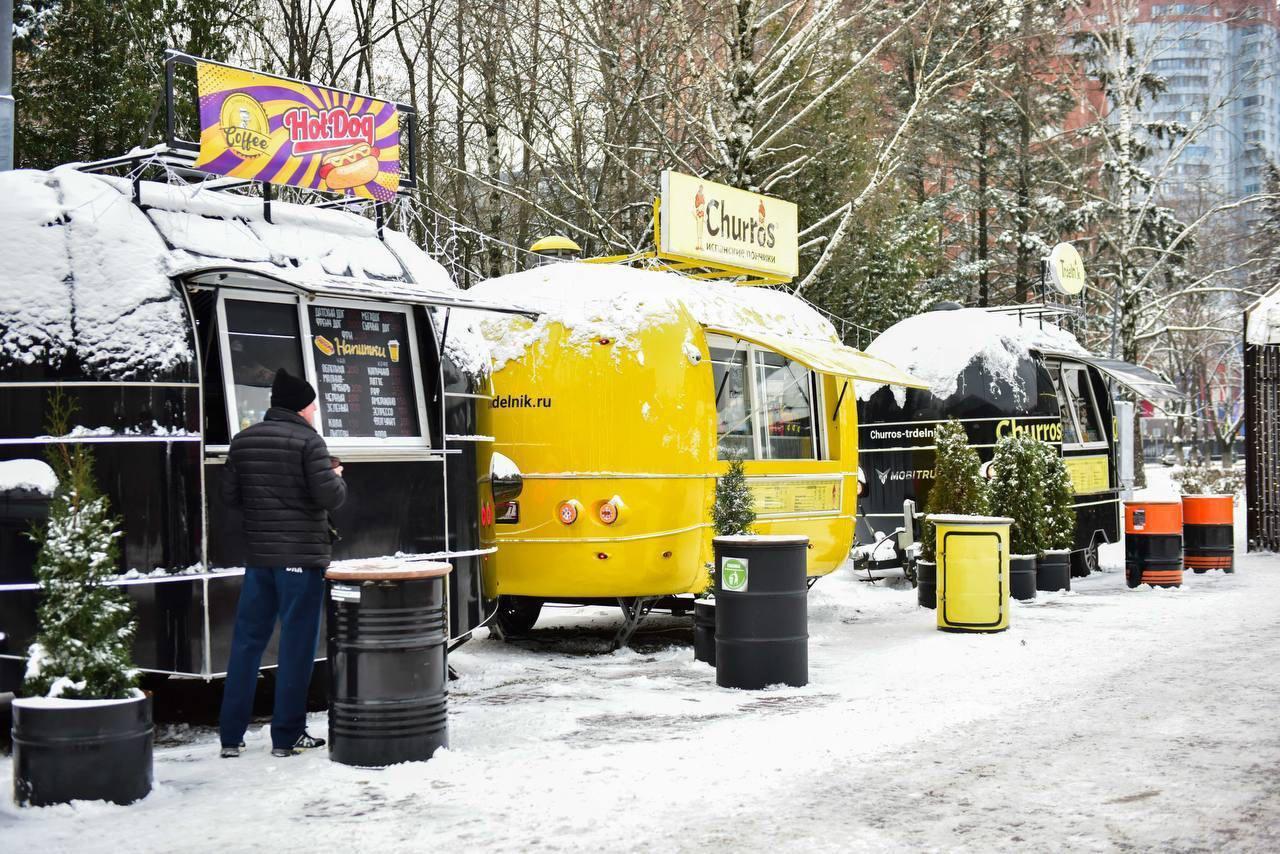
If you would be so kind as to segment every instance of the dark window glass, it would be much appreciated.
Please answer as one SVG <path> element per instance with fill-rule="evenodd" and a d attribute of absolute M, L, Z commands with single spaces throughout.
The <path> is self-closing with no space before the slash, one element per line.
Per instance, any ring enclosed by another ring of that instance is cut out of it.
<path fill-rule="evenodd" d="M 1074 414 L 1077 430 L 1077 438 L 1073 440 L 1080 443 L 1092 443 L 1105 441 L 1099 423 L 1087 372 L 1082 369 L 1063 368 L 1064 384 L 1069 405 Z"/>
<path fill-rule="evenodd" d="M 754 458 L 752 405 L 746 369 L 746 347 L 735 350 L 713 346 L 709 348 L 712 364 L 717 416 L 718 459 L 727 459 L 737 456 L 746 459 Z"/>
<path fill-rule="evenodd" d="M 773 352 L 756 351 L 759 386 L 764 417 L 762 444 L 764 459 L 815 459 L 815 441 L 812 375 L 806 367 Z"/>
<path fill-rule="evenodd" d="M 297 308 L 295 304 L 226 299 L 224 307 L 226 316 L 236 422 L 233 426 L 233 433 L 261 420 L 270 404 L 270 390 L 277 370 L 282 367 L 295 376 L 304 377 Z"/>

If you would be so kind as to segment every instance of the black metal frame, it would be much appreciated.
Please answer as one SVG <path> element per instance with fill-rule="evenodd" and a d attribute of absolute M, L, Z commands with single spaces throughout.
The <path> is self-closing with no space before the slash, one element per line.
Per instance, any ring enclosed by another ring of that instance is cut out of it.
<path fill-rule="evenodd" d="M 1280 345 L 1244 343 L 1244 387 L 1246 466 L 1246 531 L 1248 551 L 1280 551 Z"/>
<path fill-rule="evenodd" d="M 194 67 L 200 62 L 245 71 L 280 80 L 307 85 L 322 85 L 192 55 L 171 49 L 164 52 L 166 132 L 165 143 L 170 149 L 195 154 L 199 149 L 198 141 L 185 140 L 177 137 L 175 92 L 176 68 L 179 64 Z M 393 104 L 405 118 L 401 131 L 408 137 L 408 157 L 407 172 L 402 171 L 400 178 L 401 195 L 408 195 L 403 191 L 416 189 L 418 185 L 417 142 L 417 111 L 412 105 L 381 99 L 365 94 L 330 86 L 321 86 L 332 91 Z"/>

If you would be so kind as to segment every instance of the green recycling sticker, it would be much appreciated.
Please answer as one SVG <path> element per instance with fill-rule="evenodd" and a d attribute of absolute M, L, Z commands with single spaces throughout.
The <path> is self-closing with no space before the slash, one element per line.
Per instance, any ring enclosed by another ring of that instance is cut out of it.
<path fill-rule="evenodd" d="M 746 592 L 748 588 L 748 559 L 726 557 L 721 560 L 721 583 L 723 591 L 738 592 Z"/>

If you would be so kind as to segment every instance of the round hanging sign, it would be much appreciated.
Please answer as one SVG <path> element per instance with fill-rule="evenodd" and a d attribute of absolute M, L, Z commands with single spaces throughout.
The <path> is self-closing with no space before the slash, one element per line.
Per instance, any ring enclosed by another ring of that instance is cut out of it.
<path fill-rule="evenodd" d="M 1080 255 L 1071 243 L 1059 243 L 1053 249 L 1048 259 L 1049 280 L 1055 289 L 1060 293 L 1073 296 L 1078 294 L 1085 288 L 1085 275 L 1083 262 Z"/>

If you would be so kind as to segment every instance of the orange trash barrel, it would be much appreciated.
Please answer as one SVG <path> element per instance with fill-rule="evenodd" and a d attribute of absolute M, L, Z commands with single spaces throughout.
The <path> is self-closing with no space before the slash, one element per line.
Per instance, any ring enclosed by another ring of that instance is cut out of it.
<path fill-rule="evenodd" d="M 1182 515 L 1182 501 L 1146 501 L 1125 503 L 1125 540 L 1126 580 L 1129 587 L 1134 588 L 1144 583 L 1155 586 L 1174 587 L 1181 585 L 1183 572 Z"/>
<path fill-rule="evenodd" d="M 1229 495 L 1184 495 L 1183 501 L 1185 566 L 1200 574 L 1213 569 L 1220 569 L 1227 573 L 1233 573 L 1234 535 L 1233 526 L 1234 504 L 1233 497 Z"/>

